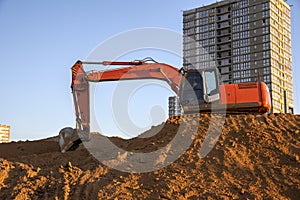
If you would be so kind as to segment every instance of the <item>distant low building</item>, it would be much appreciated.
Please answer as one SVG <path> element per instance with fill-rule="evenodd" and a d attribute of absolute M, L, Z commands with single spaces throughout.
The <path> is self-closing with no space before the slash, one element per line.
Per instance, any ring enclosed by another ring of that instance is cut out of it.
<path fill-rule="evenodd" d="M 1 125 L 0 123 L 0 143 L 6 143 L 10 141 L 10 126 L 5 125 Z"/>

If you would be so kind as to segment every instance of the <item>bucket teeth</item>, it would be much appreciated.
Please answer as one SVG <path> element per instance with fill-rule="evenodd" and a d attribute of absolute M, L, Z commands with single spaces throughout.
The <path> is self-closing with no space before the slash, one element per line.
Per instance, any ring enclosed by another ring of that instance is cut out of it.
<path fill-rule="evenodd" d="M 81 141 L 76 130 L 72 128 L 68 127 L 64 128 L 59 132 L 59 142 L 60 148 L 62 153 L 64 153 L 69 150 L 73 150 L 77 148 Z"/>

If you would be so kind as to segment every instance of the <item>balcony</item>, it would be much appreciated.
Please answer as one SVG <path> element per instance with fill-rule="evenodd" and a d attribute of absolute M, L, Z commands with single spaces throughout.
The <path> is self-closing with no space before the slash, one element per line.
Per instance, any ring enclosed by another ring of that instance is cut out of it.
<path fill-rule="evenodd" d="M 231 7 L 229 6 L 227 6 L 225 7 L 216 8 L 218 9 L 216 11 L 217 15 L 221 15 L 226 13 L 230 13 L 231 9 Z"/>
<path fill-rule="evenodd" d="M 218 30 L 217 31 L 217 36 L 224 36 L 232 34 L 231 33 L 231 32 L 230 28 L 226 28 L 228 29 Z"/>
<path fill-rule="evenodd" d="M 227 37 L 217 38 L 217 44 L 220 44 L 218 45 L 226 43 L 231 43 L 231 37 L 229 36 Z"/>

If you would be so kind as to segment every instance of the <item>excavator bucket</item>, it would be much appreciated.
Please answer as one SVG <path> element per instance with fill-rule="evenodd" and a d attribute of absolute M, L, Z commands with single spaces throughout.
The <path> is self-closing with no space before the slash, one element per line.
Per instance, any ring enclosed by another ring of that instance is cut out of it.
<path fill-rule="evenodd" d="M 77 130 L 70 127 L 67 127 L 60 130 L 59 135 L 59 142 L 60 148 L 62 153 L 65 153 L 67 151 L 75 150 L 79 145 L 81 142 L 81 141 L 78 134 Z"/>

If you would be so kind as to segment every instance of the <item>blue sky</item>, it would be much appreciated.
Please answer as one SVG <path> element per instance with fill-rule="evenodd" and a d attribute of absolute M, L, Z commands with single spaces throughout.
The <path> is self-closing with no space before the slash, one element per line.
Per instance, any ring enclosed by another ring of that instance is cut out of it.
<path fill-rule="evenodd" d="M 215 2 L 210 0 L 197 1 L 193 0 L 140 1 L 136 0 L 120 1 L 115 0 L 107 1 L 67 1 L 53 0 L 49 1 L 31 0 L 22 1 L 12 0 L 0 0 L 0 25 L 1 29 L 0 38 L 1 73 L 0 82 L 1 91 L 0 110 L 0 124 L 11 125 L 11 140 L 37 139 L 57 135 L 60 129 L 67 126 L 74 127 L 75 123 L 72 96 L 70 90 L 70 68 L 77 59 L 84 60 L 97 45 L 116 34 L 138 28 L 149 27 L 157 27 L 170 29 L 182 33 L 182 11 L 188 9 Z M 300 96 L 300 76 L 299 65 L 300 39 L 299 41 L 300 29 L 296 24 L 299 16 L 300 4 L 298 0 L 289 0 L 288 3 L 293 5 L 292 10 L 292 33 L 294 81 L 296 113 L 300 112 L 299 100 Z M 162 61 L 159 57 L 159 61 L 168 62 L 168 59 Z M 178 63 L 169 63 L 175 65 Z"/>

